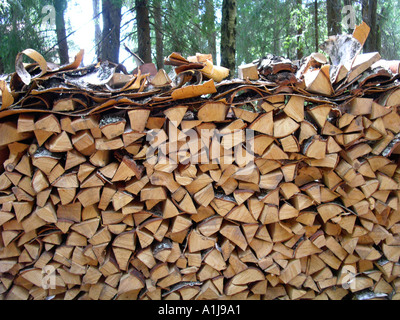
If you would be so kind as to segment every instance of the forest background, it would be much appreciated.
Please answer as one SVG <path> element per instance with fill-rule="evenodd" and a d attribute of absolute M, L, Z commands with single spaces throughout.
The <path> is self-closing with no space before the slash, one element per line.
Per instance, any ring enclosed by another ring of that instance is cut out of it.
<path fill-rule="evenodd" d="M 331 35 L 351 33 L 356 25 L 364 21 L 372 28 L 363 52 L 379 51 L 384 59 L 392 60 L 400 58 L 400 48 L 397 44 L 400 39 L 400 0 L 363 0 L 359 1 L 345 0 L 141 0 L 0 0 L 0 74 L 13 72 L 15 67 L 15 57 L 22 49 L 31 48 L 40 52 L 47 60 L 61 65 L 71 61 L 80 48 L 85 50 L 85 65 L 107 60 L 123 64 L 129 71 L 136 67 L 135 59 L 125 49 L 125 45 L 144 61 L 155 63 L 158 69 L 164 68 L 164 58 L 174 51 L 186 57 L 198 53 L 211 53 L 216 64 L 232 69 L 231 76 L 235 76 L 238 65 L 249 63 L 270 53 L 296 60 L 315 52 L 321 52 L 319 45 Z"/>

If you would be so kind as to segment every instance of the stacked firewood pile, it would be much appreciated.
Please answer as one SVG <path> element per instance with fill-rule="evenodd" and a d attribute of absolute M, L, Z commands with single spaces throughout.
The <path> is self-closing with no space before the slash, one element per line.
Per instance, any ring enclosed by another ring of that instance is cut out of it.
<path fill-rule="evenodd" d="M 120 67 L 107 61 L 79 69 L 83 52 L 79 53 L 71 65 L 60 67 L 48 63 L 34 50 L 26 50 L 17 57 L 15 73 L 6 81 L 1 81 L 0 141 L 2 162 L 0 178 L 0 299 L 184 299 L 400 299 L 400 190 L 399 186 L 400 120 L 398 109 L 400 101 L 399 62 L 382 60 L 378 53 L 360 54 L 369 29 L 362 23 L 353 34 L 331 37 L 322 47 L 330 57 L 317 53 L 297 62 L 270 55 L 239 68 L 239 79 L 225 80 L 229 71 L 213 64 L 210 56 L 200 54 L 186 59 L 175 52 L 165 60 L 176 72 L 175 78 L 149 65 L 142 65 L 132 74 L 117 73 Z M 30 56 L 36 63 L 23 64 L 24 56 Z"/>

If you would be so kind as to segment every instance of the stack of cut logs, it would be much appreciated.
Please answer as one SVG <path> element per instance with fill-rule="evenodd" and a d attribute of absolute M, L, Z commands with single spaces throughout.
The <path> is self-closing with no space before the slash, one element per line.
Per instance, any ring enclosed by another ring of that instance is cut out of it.
<path fill-rule="evenodd" d="M 0 299 L 117 299 L 168 300 L 213 299 L 400 299 L 400 165 L 400 118 L 398 110 L 400 103 L 399 61 L 383 61 L 377 52 L 360 54 L 369 28 L 363 23 L 350 35 L 330 37 L 322 46 L 329 58 L 317 52 L 297 63 L 271 55 L 240 67 L 238 80 L 224 80 L 230 72 L 213 64 L 211 56 L 199 54 L 186 58 L 175 52 L 164 61 L 175 69 L 175 77 L 148 64 L 141 65 L 131 74 L 118 73 L 119 66 L 108 61 L 80 69 L 82 51 L 70 65 L 59 67 L 46 62 L 35 50 L 25 50 L 16 58 L 16 72 L 0 82 L 1 97 L 0 126 L 1 165 L 0 184 Z M 36 61 L 29 64 L 22 63 L 27 56 Z"/>

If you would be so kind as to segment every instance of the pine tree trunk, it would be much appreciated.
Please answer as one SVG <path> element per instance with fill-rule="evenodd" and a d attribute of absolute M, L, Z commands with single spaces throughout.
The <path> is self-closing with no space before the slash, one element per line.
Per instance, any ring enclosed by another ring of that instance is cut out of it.
<path fill-rule="evenodd" d="M 367 0 L 363 0 L 361 1 L 362 7 L 362 19 L 367 25 L 371 27 L 370 15 L 369 8 L 369 1 Z M 364 52 L 370 52 L 370 47 L 369 49 L 370 41 L 367 40 L 371 37 L 371 33 L 370 32 L 369 36 L 366 41 L 363 48 Z"/>
<path fill-rule="evenodd" d="M 291 23 L 286 23 L 285 26 L 285 36 L 287 40 L 290 36 L 292 36 L 292 32 L 291 30 L 292 28 Z M 291 50 L 291 46 L 290 43 L 287 47 L 286 45 L 286 57 L 290 57 Z M 291 2 L 290 0 L 285 0 L 285 6 L 289 6 Z M 291 17 L 291 14 L 289 14 L 289 17 Z"/>
<path fill-rule="evenodd" d="M 67 7 L 67 0 L 54 0 L 53 4 L 54 4 L 56 15 L 56 30 L 59 56 L 61 65 L 68 64 L 69 62 L 69 58 L 67 38 L 65 24 L 64 13 Z"/>
<path fill-rule="evenodd" d="M 334 35 L 341 34 L 342 30 L 341 29 L 341 1 L 337 0 L 327 0 L 327 19 L 328 35 Z"/>
<path fill-rule="evenodd" d="M 382 48 L 382 30 L 381 26 L 384 22 L 386 15 L 386 8 L 382 6 L 380 11 L 379 14 L 377 12 L 377 34 L 376 38 L 377 50 L 378 52 L 382 52 L 384 48 Z"/>
<path fill-rule="evenodd" d="M 297 37 L 297 58 L 298 60 L 302 59 L 303 55 L 303 50 L 301 40 L 301 36 L 303 32 L 303 28 L 302 24 L 298 22 Z M 301 9 L 302 5 L 302 0 L 296 0 L 297 5 L 298 9 Z M 299 18 L 300 20 L 300 17 Z"/>
<path fill-rule="evenodd" d="M 164 52 L 163 35 L 163 31 L 162 33 L 163 28 L 162 15 L 161 0 L 153 0 L 154 12 L 155 28 L 156 50 L 156 64 L 158 69 L 162 69 L 164 66 Z"/>
<path fill-rule="evenodd" d="M 149 19 L 148 1 L 146 0 L 135 0 L 136 8 L 137 25 L 138 43 L 138 54 L 146 64 L 152 62 L 151 53 L 150 27 Z"/>
<path fill-rule="evenodd" d="M 374 52 L 378 50 L 378 41 L 377 31 L 378 33 L 377 26 L 377 0 L 362 0 L 362 16 L 365 23 L 369 25 L 370 29 L 370 33 L 368 37 L 364 46 L 364 52 Z"/>
<path fill-rule="evenodd" d="M 318 52 L 319 50 L 319 32 L 318 23 L 319 25 L 318 16 L 318 0 L 314 0 L 314 22 L 315 40 L 315 52 Z"/>
<path fill-rule="evenodd" d="M 236 51 L 236 36 L 237 14 L 237 0 L 223 0 L 222 9 L 221 37 L 221 65 L 229 69 L 230 69 L 230 77 L 233 78 L 235 74 L 236 61 L 235 57 Z"/>
<path fill-rule="evenodd" d="M 102 36 L 101 55 L 102 61 L 107 60 L 111 61 L 115 63 L 119 63 L 120 39 L 121 10 L 122 1 L 118 0 L 103 0 L 102 3 L 103 29 Z"/>
<path fill-rule="evenodd" d="M 216 61 L 216 40 L 215 19 L 215 9 L 213 0 L 205 0 L 205 5 L 204 24 L 206 29 L 207 43 L 207 53 L 211 53 L 213 57 L 213 60 Z"/>
<path fill-rule="evenodd" d="M 101 31 L 99 13 L 100 15 L 100 0 L 92 0 L 93 10 L 93 18 L 95 26 L 95 38 L 96 52 L 96 56 L 98 60 L 101 56 L 101 44 L 100 46 L 101 38 Z"/>
<path fill-rule="evenodd" d="M 370 6 L 369 4 L 370 9 L 371 21 L 371 31 L 372 31 L 369 38 L 370 38 L 371 44 L 370 49 L 371 47 L 371 51 L 375 52 L 378 51 L 378 40 L 377 13 L 377 0 L 370 0 Z"/>

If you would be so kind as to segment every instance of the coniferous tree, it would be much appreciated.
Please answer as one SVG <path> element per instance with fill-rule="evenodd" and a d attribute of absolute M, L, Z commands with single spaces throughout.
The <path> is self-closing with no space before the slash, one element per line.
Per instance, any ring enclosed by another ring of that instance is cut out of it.
<path fill-rule="evenodd" d="M 145 63 L 149 63 L 152 61 L 151 52 L 150 24 L 149 17 L 148 0 L 135 0 L 136 10 L 137 33 L 138 45 L 138 54 Z"/>
<path fill-rule="evenodd" d="M 233 77 L 236 71 L 236 36 L 237 14 L 237 0 L 223 0 L 222 9 L 221 36 L 221 65 L 229 69 L 230 69 L 230 76 Z"/>
<path fill-rule="evenodd" d="M 328 35 L 335 35 L 340 34 L 342 33 L 341 26 L 341 1 L 339 0 L 326 0 L 327 10 L 327 21 Z"/>
<path fill-rule="evenodd" d="M 94 42 L 96 54 L 96 56 L 98 60 L 101 56 L 101 40 L 102 34 L 100 24 L 100 0 L 92 0 L 93 12 L 93 18 L 95 30 L 95 36 L 94 34 L 95 44 Z"/>
<path fill-rule="evenodd" d="M 364 46 L 364 52 L 373 52 L 378 51 L 377 16 L 377 0 L 362 0 L 362 18 L 365 23 L 369 25 L 370 29 L 370 33 L 368 37 Z"/>
<path fill-rule="evenodd" d="M 67 38 L 65 21 L 64 14 L 67 8 L 67 0 L 52 0 L 55 8 L 56 20 L 55 18 L 56 25 L 56 29 L 58 48 L 59 57 L 61 65 L 67 64 L 69 61 L 69 54 Z"/>
<path fill-rule="evenodd" d="M 158 69 L 160 69 L 164 67 L 164 38 L 163 34 L 164 30 L 163 26 L 162 9 L 161 5 L 162 1 L 160 0 L 153 0 L 153 5 L 154 13 L 153 12 L 154 19 L 155 38 L 156 42 L 155 44 L 156 52 L 156 64 Z"/>
<path fill-rule="evenodd" d="M 27 48 L 31 48 L 43 54 L 46 59 L 50 60 L 55 57 L 55 52 L 48 49 L 54 42 L 58 42 L 54 38 L 54 27 L 50 19 L 46 19 L 46 14 L 41 11 L 48 3 L 43 0 L 31 0 L 17 1 L 5 0 L 0 2 L 0 73 L 10 73 L 15 71 L 15 58 L 18 53 Z"/>
<path fill-rule="evenodd" d="M 216 61 L 217 48 L 216 47 L 216 36 L 215 21 L 216 17 L 215 16 L 215 12 L 214 1 L 212 0 L 204 0 L 205 12 L 203 18 L 203 23 L 206 39 L 206 46 L 207 53 L 211 53 L 213 57 L 213 60 Z"/>
<path fill-rule="evenodd" d="M 103 27 L 102 33 L 101 56 L 101 60 L 107 60 L 111 61 L 115 63 L 119 63 L 120 39 L 121 14 L 122 0 L 102 0 L 102 5 Z"/>

